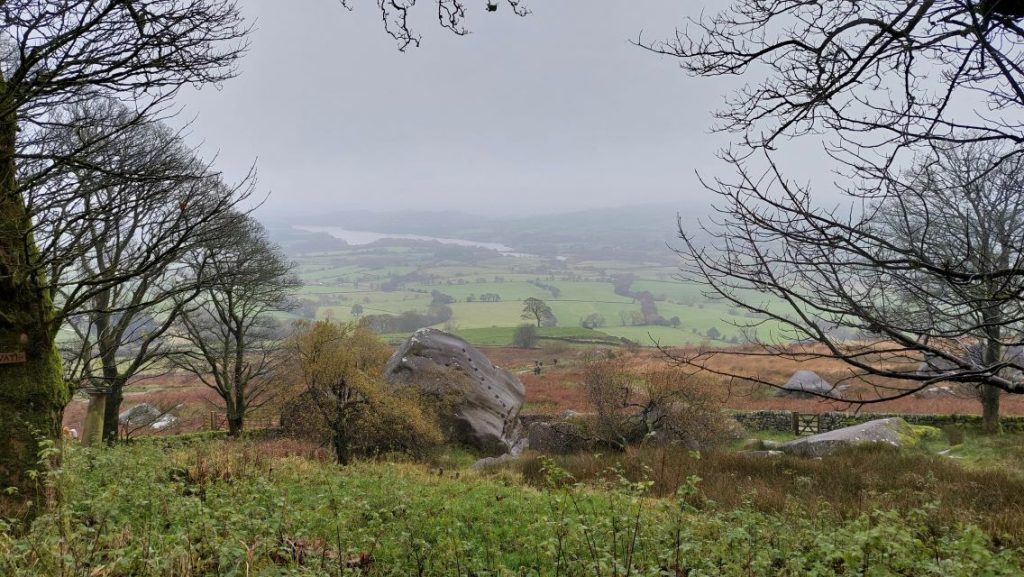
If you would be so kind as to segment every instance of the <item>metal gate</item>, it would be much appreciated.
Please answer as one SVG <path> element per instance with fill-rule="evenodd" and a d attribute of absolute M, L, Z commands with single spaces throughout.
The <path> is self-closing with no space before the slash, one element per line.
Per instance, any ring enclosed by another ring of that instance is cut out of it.
<path fill-rule="evenodd" d="M 797 412 L 793 412 L 793 432 L 797 437 L 806 434 L 813 435 L 821 432 L 821 414 L 802 414 Z"/>

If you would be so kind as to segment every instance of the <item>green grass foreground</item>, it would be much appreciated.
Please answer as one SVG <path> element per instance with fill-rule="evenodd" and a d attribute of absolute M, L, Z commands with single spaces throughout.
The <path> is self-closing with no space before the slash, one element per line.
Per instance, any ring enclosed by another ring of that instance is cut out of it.
<path fill-rule="evenodd" d="M 844 520 L 825 511 L 802 514 L 796 500 L 786 512 L 768 513 L 743 504 L 730 508 L 692 505 L 701 482 L 691 477 L 672 496 L 650 497 L 653 481 L 631 481 L 613 474 L 601 483 L 573 484 L 559 468 L 547 470 L 548 486 L 530 486 L 514 468 L 480 474 L 448 464 L 442 467 L 400 462 L 360 463 L 344 468 L 310 457 L 286 441 L 236 442 L 200 440 L 190 445 L 143 444 L 106 450 L 71 449 L 50 483 L 51 503 L 27 533 L 6 525 L 0 532 L 0 576 L 121 577 L 412 575 L 590 575 L 595 577 L 637 575 L 736 576 L 1018 576 L 1024 573 L 1021 550 L 996 548 L 983 531 L 971 525 L 937 523 L 926 507 L 910 512 L 873 511 Z"/>

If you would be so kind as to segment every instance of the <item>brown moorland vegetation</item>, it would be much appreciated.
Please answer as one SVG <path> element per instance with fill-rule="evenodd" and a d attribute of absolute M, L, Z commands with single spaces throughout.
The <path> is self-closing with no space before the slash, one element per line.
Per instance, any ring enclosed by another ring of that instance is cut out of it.
<path fill-rule="evenodd" d="M 928 511 L 930 520 L 944 526 L 970 522 L 982 527 L 998 546 L 1015 547 L 1024 546 L 1024 476 L 1007 470 L 965 468 L 954 460 L 920 452 L 907 452 L 885 447 L 863 447 L 842 452 L 825 460 L 788 456 L 758 458 L 731 451 L 696 454 L 670 447 L 633 447 L 622 453 L 598 454 L 586 453 L 552 458 L 555 464 L 569 473 L 575 481 L 586 483 L 616 482 L 620 474 L 633 481 L 646 479 L 653 482 L 651 491 L 654 496 L 674 496 L 692 475 L 699 478 L 697 493 L 687 498 L 697 508 L 727 511 L 751 506 L 758 511 L 794 515 L 835 515 L 846 520 L 877 510 Z M 508 466 L 520 472 L 528 483 L 541 487 L 547 483 L 544 459 L 533 454 Z M 1024 463 L 1024 449 L 1016 455 Z"/>
<path fill-rule="evenodd" d="M 613 353 L 625 369 L 640 373 L 668 364 L 664 353 L 654 349 L 631 350 L 575 348 L 555 353 L 541 349 L 520 349 L 508 347 L 487 347 L 481 349 L 495 364 L 516 372 L 526 387 L 525 414 L 558 414 L 567 410 L 585 411 L 588 405 L 582 388 L 583 366 L 593 358 Z M 170 398 L 181 404 L 187 422 L 176 428 L 175 433 L 208 429 L 209 412 L 218 410 L 213 395 L 191 375 L 171 374 L 141 380 L 126 389 L 125 407 L 144 402 L 165 402 Z M 712 381 L 716 394 L 726 395 L 726 407 L 737 410 L 794 410 L 807 413 L 859 410 L 855 404 L 818 399 L 797 399 L 777 396 L 772 388 L 746 383 L 728 383 Z M 840 361 L 824 359 L 799 362 L 781 358 L 749 357 L 721 357 L 715 361 L 752 375 L 783 382 L 797 370 L 811 370 L 832 383 L 850 373 Z M 859 411 L 873 413 L 901 413 L 978 415 L 981 411 L 979 402 L 968 396 L 958 397 L 926 398 L 911 397 L 863 406 Z M 87 400 L 77 397 L 65 410 L 64 425 L 80 430 Z M 1024 396 L 1003 395 L 1002 415 L 1024 416 Z M 851 386 L 851 391 L 870 396 L 870 386 Z M 536 361 L 544 363 L 539 376 L 532 373 Z M 676 354 L 687 350 L 677 349 Z"/>

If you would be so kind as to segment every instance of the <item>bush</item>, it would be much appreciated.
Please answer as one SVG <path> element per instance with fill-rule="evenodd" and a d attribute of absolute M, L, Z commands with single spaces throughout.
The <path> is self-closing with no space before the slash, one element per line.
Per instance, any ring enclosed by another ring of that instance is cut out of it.
<path fill-rule="evenodd" d="M 343 325 L 326 322 L 300 324 L 291 344 L 295 374 L 302 375 L 301 392 L 282 412 L 282 426 L 289 434 L 314 438 L 332 444 L 339 463 L 347 464 L 352 454 L 368 455 L 399 451 L 419 455 L 443 441 L 436 413 L 413 392 L 408 390 L 392 390 L 382 379 L 383 368 L 392 351 L 365 325 Z"/>
<path fill-rule="evenodd" d="M 545 355 L 562 355 L 567 353 L 572 350 L 572 345 L 562 340 L 546 340 L 540 345 Z"/>
<path fill-rule="evenodd" d="M 708 393 L 709 387 L 702 379 L 677 369 L 662 368 L 636 374 L 625 371 L 619 362 L 611 360 L 588 363 L 585 369 L 583 383 L 590 407 L 594 414 L 593 433 L 602 443 L 621 449 L 648 439 L 663 443 L 673 443 L 696 449 L 716 446 L 727 439 L 736 426 L 724 412 L 723 401 Z"/>
<path fill-rule="evenodd" d="M 445 440 L 440 427 L 440 418 L 429 400 L 413 395 L 408 390 L 379 392 L 352 414 L 345 430 L 351 430 L 348 449 L 352 455 L 366 457 L 375 456 L 387 453 L 405 453 L 417 458 L 428 457 L 431 450 L 441 445 Z M 323 445 L 331 445 L 334 431 L 310 395 L 302 394 L 286 405 L 282 412 L 282 428 L 285 435 L 292 438 L 312 440 Z"/>
<path fill-rule="evenodd" d="M 374 455 L 400 452 L 421 458 L 427 455 L 430 450 L 442 444 L 444 440 L 439 424 L 438 415 L 428 409 L 428 403 L 414 395 L 410 388 L 401 392 L 381 395 L 363 411 L 356 418 L 356 428 L 359 432 L 354 441 L 354 448 L 357 453 L 364 455 Z"/>
<path fill-rule="evenodd" d="M 528 325 L 524 324 L 517 327 L 513 336 L 513 346 L 517 348 L 533 348 L 537 345 L 538 339 L 537 328 L 533 325 Z"/>
<path fill-rule="evenodd" d="M 965 439 L 965 433 L 962 427 L 954 425 L 947 425 L 941 428 L 951 446 L 962 445 Z"/>

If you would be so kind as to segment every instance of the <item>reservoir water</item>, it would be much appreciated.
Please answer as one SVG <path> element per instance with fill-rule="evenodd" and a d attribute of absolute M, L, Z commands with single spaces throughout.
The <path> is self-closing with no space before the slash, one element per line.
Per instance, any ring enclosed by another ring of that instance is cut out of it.
<path fill-rule="evenodd" d="M 365 245 L 384 239 L 392 239 L 426 241 L 435 241 L 443 244 L 447 244 L 470 247 L 478 247 L 498 251 L 504 254 L 515 256 L 523 256 L 504 244 L 460 239 L 445 238 L 410 234 L 384 233 L 361 231 L 351 231 L 340 227 L 324 226 L 296 226 L 297 229 L 312 232 L 324 232 L 334 237 L 345 241 L 351 245 Z"/>

